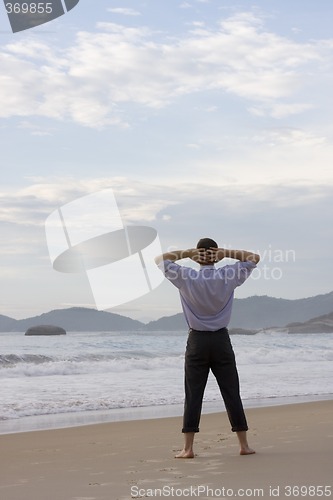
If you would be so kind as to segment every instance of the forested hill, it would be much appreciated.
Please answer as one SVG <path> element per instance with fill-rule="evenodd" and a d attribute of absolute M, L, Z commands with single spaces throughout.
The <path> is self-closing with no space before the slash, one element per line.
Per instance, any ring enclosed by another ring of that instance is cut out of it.
<path fill-rule="evenodd" d="M 110 312 L 78 307 L 54 310 L 40 315 L 25 319 L 17 320 L 0 314 L 0 331 L 4 332 L 17 331 L 25 331 L 31 326 L 51 324 L 61 327 L 68 331 L 135 331 L 139 330 L 148 331 L 171 331 L 187 329 L 185 321 L 182 313 L 158 319 L 147 324 L 121 315 Z M 284 327 L 291 323 L 303 323 L 313 319 L 333 312 L 333 292 L 303 299 L 291 300 L 262 296 L 255 296 L 244 299 L 235 299 L 230 328 L 250 330 L 274 327 Z"/>
<path fill-rule="evenodd" d="M 229 328 L 258 329 L 279 326 L 283 327 L 290 323 L 299 322 L 304 322 L 316 317 L 333 312 L 333 292 L 330 293 L 302 299 L 292 300 L 262 296 L 255 296 L 244 299 L 235 299 L 234 302 L 232 316 Z M 171 316 L 158 319 L 160 320 L 149 322 L 146 328 L 150 330 L 178 330 L 186 326 L 182 313 Z"/>

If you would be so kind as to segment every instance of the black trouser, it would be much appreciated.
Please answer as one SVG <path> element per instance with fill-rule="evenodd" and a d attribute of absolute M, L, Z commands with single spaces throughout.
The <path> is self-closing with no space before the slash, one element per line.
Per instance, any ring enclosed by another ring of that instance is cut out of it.
<path fill-rule="evenodd" d="M 183 425 L 182 432 L 199 432 L 199 424 L 201 413 L 203 397 L 210 369 L 211 369 L 216 379 L 219 386 L 233 432 L 248 430 L 247 423 L 240 395 L 238 374 L 236 366 L 235 357 L 229 336 L 227 328 L 223 328 L 216 331 L 199 331 L 190 329 L 186 348 L 185 361 L 185 401 Z"/>

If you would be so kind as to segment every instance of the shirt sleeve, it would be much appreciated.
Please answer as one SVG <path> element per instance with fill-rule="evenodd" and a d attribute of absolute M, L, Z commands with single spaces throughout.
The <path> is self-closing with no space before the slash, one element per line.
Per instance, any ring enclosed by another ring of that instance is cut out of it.
<path fill-rule="evenodd" d="M 182 285 L 185 278 L 186 280 L 187 273 L 189 272 L 190 268 L 185 267 L 178 264 L 170 260 L 165 260 L 158 264 L 159 269 L 163 272 L 166 278 L 175 286 L 179 289 Z"/>
<path fill-rule="evenodd" d="M 244 283 L 246 279 L 250 276 L 253 270 L 257 267 L 255 263 L 250 261 L 238 261 L 234 264 L 225 266 L 224 270 L 225 272 L 225 279 L 227 280 L 229 279 L 234 281 L 235 288 Z"/>

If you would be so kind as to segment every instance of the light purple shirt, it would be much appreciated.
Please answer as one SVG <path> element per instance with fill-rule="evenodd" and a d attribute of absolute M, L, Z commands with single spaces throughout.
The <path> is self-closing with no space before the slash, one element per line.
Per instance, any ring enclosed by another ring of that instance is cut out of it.
<path fill-rule="evenodd" d="M 234 289 L 242 284 L 250 275 L 257 264 L 249 261 L 242 262 L 238 261 L 234 264 L 228 265 L 218 268 L 213 265 L 201 266 L 199 270 L 188 267 L 182 266 L 170 260 L 165 260 L 159 264 L 159 267 L 169 281 L 179 289 L 182 307 L 187 322 L 189 327 L 196 330 L 209 331 L 215 331 L 227 326 L 230 320 L 234 294 Z"/>

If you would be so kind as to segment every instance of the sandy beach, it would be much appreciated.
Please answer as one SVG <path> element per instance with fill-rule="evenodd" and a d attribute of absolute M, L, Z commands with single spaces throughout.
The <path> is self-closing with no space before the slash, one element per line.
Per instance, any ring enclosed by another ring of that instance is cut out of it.
<path fill-rule="evenodd" d="M 195 459 L 175 459 L 174 455 L 182 447 L 181 417 L 108 423 L 53 430 L 47 430 L 1 435 L 0 440 L 1 451 L 0 466 L 1 473 L 0 490 L 0 500 L 122 500 L 134 498 L 198 498 L 205 499 L 234 497 L 289 498 L 333 498 L 333 400 L 245 410 L 250 424 L 249 443 L 256 451 L 256 455 L 240 456 L 236 437 L 230 430 L 226 412 L 202 415 L 200 433 L 196 435 Z"/>

